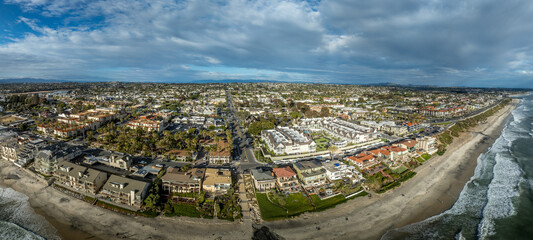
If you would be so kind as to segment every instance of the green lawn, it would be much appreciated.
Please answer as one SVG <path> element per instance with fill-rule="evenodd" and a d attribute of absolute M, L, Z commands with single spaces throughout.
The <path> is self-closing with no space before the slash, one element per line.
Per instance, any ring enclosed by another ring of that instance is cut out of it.
<path fill-rule="evenodd" d="M 313 208 L 307 197 L 305 196 L 301 193 L 293 193 L 295 194 L 291 194 L 285 198 L 286 203 L 284 207 L 289 211 L 289 215 L 294 216 L 292 215 L 297 215 L 306 211 L 309 211 L 313 209 Z"/>
<path fill-rule="evenodd" d="M 431 158 L 433 156 L 429 155 L 431 154 L 425 153 L 421 156 L 424 160 L 427 160 Z"/>
<path fill-rule="evenodd" d="M 177 216 L 183 216 L 199 218 L 201 217 L 201 213 L 196 209 L 196 205 L 194 204 L 173 204 L 172 208 L 173 208 L 172 214 L 168 214 L 170 215 Z"/>
<path fill-rule="evenodd" d="M 400 166 L 400 167 L 390 171 L 394 172 L 392 173 L 400 174 L 406 171 L 407 170 L 409 169 L 405 166 L 403 165 Z"/>
<path fill-rule="evenodd" d="M 308 199 L 303 193 L 296 193 L 286 196 L 282 194 L 270 193 L 270 199 L 276 204 L 283 207 L 288 210 L 289 216 L 295 216 L 307 211 L 314 210 Z"/>
<path fill-rule="evenodd" d="M 287 217 L 286 212 L 285 210 L 271 203 L 268 199 L 265 193 L 256 193 L 256 196 L 263 220 L 269 221 L 283 219 Z"/>
<path fill-rule="evenodd" d="M 327 198 L 329 199 L 322 200 L 316 195 L 311 195 L 311 198 L 315 206 L 315 211 L 322 211 L 327 209 L 332 208 L 338 204 L 342 203 L 346 201 L 346 198 L 341 194 L 333 197 Z"/>
<path fill-rule="evenodd" d="M 322 151 L 327 150 L 327 146 L 330 140 L 326 138 L 322 137 L 315 139 L 314 140 L 317 145 L 317 151 Z"/>

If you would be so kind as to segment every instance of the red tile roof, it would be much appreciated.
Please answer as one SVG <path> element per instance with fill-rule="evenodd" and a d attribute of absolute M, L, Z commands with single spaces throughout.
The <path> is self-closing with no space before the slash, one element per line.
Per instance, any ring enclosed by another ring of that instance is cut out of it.
<path fill-rule="evenodd" d="M 288 166 L 281 168 L 273 168 L 272 172 L 273 171 L 277 177 L 292 177 L 296 175 L 296 174 L 293 169 Z"/>

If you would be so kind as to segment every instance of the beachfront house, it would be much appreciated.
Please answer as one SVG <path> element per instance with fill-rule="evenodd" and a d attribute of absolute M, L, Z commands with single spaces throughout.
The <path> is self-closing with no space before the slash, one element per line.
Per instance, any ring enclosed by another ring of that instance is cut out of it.
<path fill-rule="evenodd" d="M 412 153 L 416 151 L 418 146 L 418 142 L 415 140 L 405 140 L 397 144 L 396 145 L 396 146 L 407 149 L 409 153 Z"/>
<path fill-rule="evenodd" d="M 205 172 L 205 178 L 203 182 L 203 190 L 208 193 L 215 195 L 221 195 L 226 194 L 227 190 L 231 188 L 232 181 L 231 177 L 231 173 L 228 169 L 223 169 L 207 168 Z"/>
<path fill-rule="evenodd" d="M 56 179 L 54 183 L 71 189 L 82 194 L 87 193 L 93 195 L 97 193 L 107 180 L 107 174 L 103 172 L 97 170 L 91 169 L 69 162 L 62 161 L 58 165 L 58 170 L 54 174 Z"/>
<path fill-rule="evenodd" d="M 257 169 L 252 169 L 251 171 L 254 184 L 256 190 L 262 192 L 269 191 L 267 190 L 275 189 L 276 185 L 276 180 L 274 176 L 273 175 L 272 171 L 263 168 L 259 168 Z"/>
<path fill-rule="evenodd" d="M 379 163 L 379 161 L 375 156 L 370 153 L 361 153 L 355 156 L 350 156 L 345 159 L 352 162 L 361 169 L 369 168 Z"/>
<path fill-rule="evenodd" d="M 276 177 L 276 186 L 280 192 L 287 194 L 299 192 L 300 190 L 300 184 L 299 184 L 296 172 L 295 172 L 291 167 L 287 166 L 285 167 L 275 168 L 272 170 Z"/>
<path fill-rule="evenodd" d="M 101 192 L 102 199 L 111 203 L 122 205 L 126 205 L 136 209 L 140 209 L 146 196 L 150 183 L 135 180 L 115 175 L 111 175 L 107 181 L 102 188 Z"/>
<path fill-rule="evenodd" d="M 327 178 L 331 181 L 341 180 L 343 178 L 351 178 L 353 174 L 351 170 L 349 169 L 347 165 L 339 161 L 331 161 L 324 164 L 324 168 L 326 169 L 326 174 Z"/>
<path fill-rule="evenodd" d="M 60 142 L 55 144 L 45 147 L 36 154 L 35 159 L 35 164 L 34 166 L 35 170 L 40 172 L 46 175 L 50 175 L 57 170 L 57 166 L 58 162 L 63 161 L 69 161 L 81 155 L 82 153 L 80 146 L 71 146 L 64 143 Z"/>
<path fill-rule="evenodd" d="M 204 177 L 205 173 L 205 169 L 198 168 L 194 168 L 190 169 L 186 172 L 182 172 L 175 168 L 169 167 L 164 175 L 163 174 L 162 181 L 163 191 L 168 194 L 177 193 L 189 193 L 193 192 L 200 193 L 202 186 L 202 181 Z"/>
<path fill-rule="evenodd" d="M 298 177 L 302 184 L 304 188 L 311 188 L 318 187 L 322 186 L 326 184 L 326 171 L 322 165 L 322 164 L 315 160 L 309 161 L 301 161 L 294 164 L 294 169 L 296 170 Z"/>

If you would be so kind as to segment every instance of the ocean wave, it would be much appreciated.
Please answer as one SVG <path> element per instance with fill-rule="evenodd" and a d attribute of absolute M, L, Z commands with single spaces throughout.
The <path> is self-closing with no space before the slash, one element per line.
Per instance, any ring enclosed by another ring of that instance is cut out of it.
<path fill-rule="evenodd" d="M 44 238 L 33 233 L 13 223 L 0 221 L 0 239 L 27 240 L 45 240 Z"/>
<path fill-rule="evenodd" d="M 479 237 L 483 239 L 488 237 L 494 235 L 494 221 L 497 219 L 507 218 L 517 213 L 513 204 L 513 200 L 520 195 L 519 184 L 522 177 L 522 171 L 520 167 L 508 153 L 503 152 L 501 153 L 497 153 L 495 158 L 496 162 L 493 170 L 494 176 L 488 187 L 487 196 L 488 200 L 483 210 L 483 217 L 478 227 L 479 233 Z"/>
<path fill-rule="evenodd" d="M 35 213 L 29 204 L 27 196 L 10 188 L 0 188 L 0 221 L 7 222 L 17 225 L 26 230 L 45 237 L 48 239 L 60 239 L 55 230 L 43 217 Z M 11 239 L 9 238 L 0 238 L 1 239 Z"/>

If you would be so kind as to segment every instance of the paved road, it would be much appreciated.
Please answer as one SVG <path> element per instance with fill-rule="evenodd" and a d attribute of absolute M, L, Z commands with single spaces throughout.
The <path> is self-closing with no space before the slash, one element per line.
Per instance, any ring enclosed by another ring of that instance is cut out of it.
<path fill-rule="evenodd" d="M 234 156 L 238 161 L 236 163 L 238 172 L 242 173 L 247 170 L 255 168 L 264 164 L 257 161 L 254 156 L 253 149 L 250 145 L 252 140 L 243 130 L 240 125 L 240 120 L 235 114 L 235 109 L 232 101 L 231 94 L 229 90 L 226 91 L 228 110 L 228 120 L 232 133 L 234 140 Z"/>

